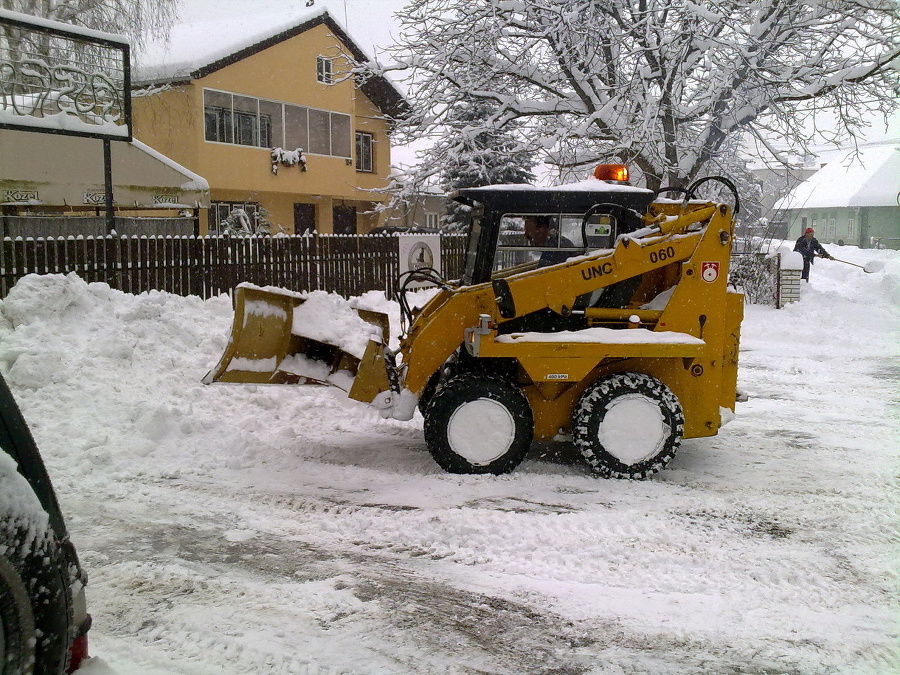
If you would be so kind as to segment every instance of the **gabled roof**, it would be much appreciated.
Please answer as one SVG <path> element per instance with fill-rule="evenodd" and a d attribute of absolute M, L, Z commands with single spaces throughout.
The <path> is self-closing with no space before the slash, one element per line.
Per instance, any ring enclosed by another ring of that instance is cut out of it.
<path fill-rule="evenodd" d="M 898 206 L 898 194 L 900 190 L 900 143 L 891 142 L 860 147 L 858 152 L 849 152 L 830 162 L 795 188 L 775 204 L 774 208 L 780 210 L 795 209 Z"/>
<path fill-rule="evenodd" d="M 204 77 L 218 70 L 321 25 L 325 25 L 346 48 L 357 62 L 370 62 L 369 57 L 325 9 L 314 12 L 305 12 L 289 20 L 284 20 L 283 15 L 256 15 L 249 12 L 239 20 L 227 17 L 177 25 L 173 27 L 168 40 L 150 43 L 147 48 L 135 54 L 136 65 L 133 75 L 133 86 L 141 86 L 187 81 Z M 360 83 L 361 90 L 388 116 L 399 117 L 406 113 L 408 105 L 404 97 L 388 79 L 382 76 L 374 76 Z"/>

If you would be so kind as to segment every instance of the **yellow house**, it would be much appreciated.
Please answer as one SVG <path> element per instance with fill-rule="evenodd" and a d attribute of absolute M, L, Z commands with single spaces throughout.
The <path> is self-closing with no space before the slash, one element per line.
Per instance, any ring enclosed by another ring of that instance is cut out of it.
<path fill-rule="evenodd" d="M 216 20 L 174 27 L 169 42 L 138 55 L 134 76 L 133 135 L 209 181 L 211 205 L 201 232 L 218 233 L 228 217 L 240 208 L 257 224 L 272 232 L 364 233 L 379 223 L 374 207 L 389 200 L 386 195 L 372 191 L 385 187 L 390 169 L 389 120 L 404 113 L 408 105 L 394 86 L 382 76 L 359 81 L 350 71 L 350 58 L 360 63 L 369 59 L 325 10 L 304 15 L 284 25 L 254 30 L 246 22 Z"/>

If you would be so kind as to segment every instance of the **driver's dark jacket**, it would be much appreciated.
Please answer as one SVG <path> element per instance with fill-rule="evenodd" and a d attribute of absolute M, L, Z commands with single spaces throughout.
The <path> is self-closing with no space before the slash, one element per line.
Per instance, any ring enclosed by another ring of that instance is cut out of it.
<path fill-rule="evenodd" d="M 538 268 L 561 263 L 572 257 L 580 254 L 580 251 L 564 250 L 544 250 L 541 254 L 538 264 Z M 574 244 L 564 236 L 559 236 L 558 247 L 561 249 L 574 248 Z"/>

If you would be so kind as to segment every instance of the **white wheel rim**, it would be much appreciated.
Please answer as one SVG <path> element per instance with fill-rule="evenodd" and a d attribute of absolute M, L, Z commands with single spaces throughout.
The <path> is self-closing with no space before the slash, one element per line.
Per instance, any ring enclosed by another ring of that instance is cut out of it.
<path fill-rule="evenodd" d="M 598 437 L 601 444 L 607 452 L 625 465 L 634 465 L 652 458 L 662 450 L 671 430 L 664 417 L 657 401 L 640 394 L 629 394 L 617 398 L 608 405 L 606 413 L 598 431 Z"/>
<path fill-rule="evenodd" d="M 487 465 L 504 455 L 510 448 L 515 438 L 516 432 L 515 420 L 506 406 L 496 400 L 485 398 L 480 398 L 462 404 L 452 414 L 447 424 L 447 439 L 451 449 L 458 455 L 473 465 L 480 466 Z"/>

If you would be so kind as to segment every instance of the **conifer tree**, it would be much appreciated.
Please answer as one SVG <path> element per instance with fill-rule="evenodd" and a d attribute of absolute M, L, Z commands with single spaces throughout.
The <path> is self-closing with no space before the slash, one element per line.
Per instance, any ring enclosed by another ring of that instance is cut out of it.
<path fill-rule="evenodd" d="M 483 100 L 471 99 L 459 102 L 448 117 L 448 124 L 443 136 L 426 154 L 425 164 L 437 169 L 441 188 L 446 195 L 458 189 L 500 184 L 529 183 L 535 180 L 531 169 L 535 165 L 534 152 L 523 148 L 515 133 L 515 125 L 507 125 L 506 129 L 485 128 L 483 123 L 496 113 L 497 106 Z M 448 200 L 444 230 L 453 231 L 459 230 L 467 220 L 465 214 L 466 207 L 452 200 Z"/>

